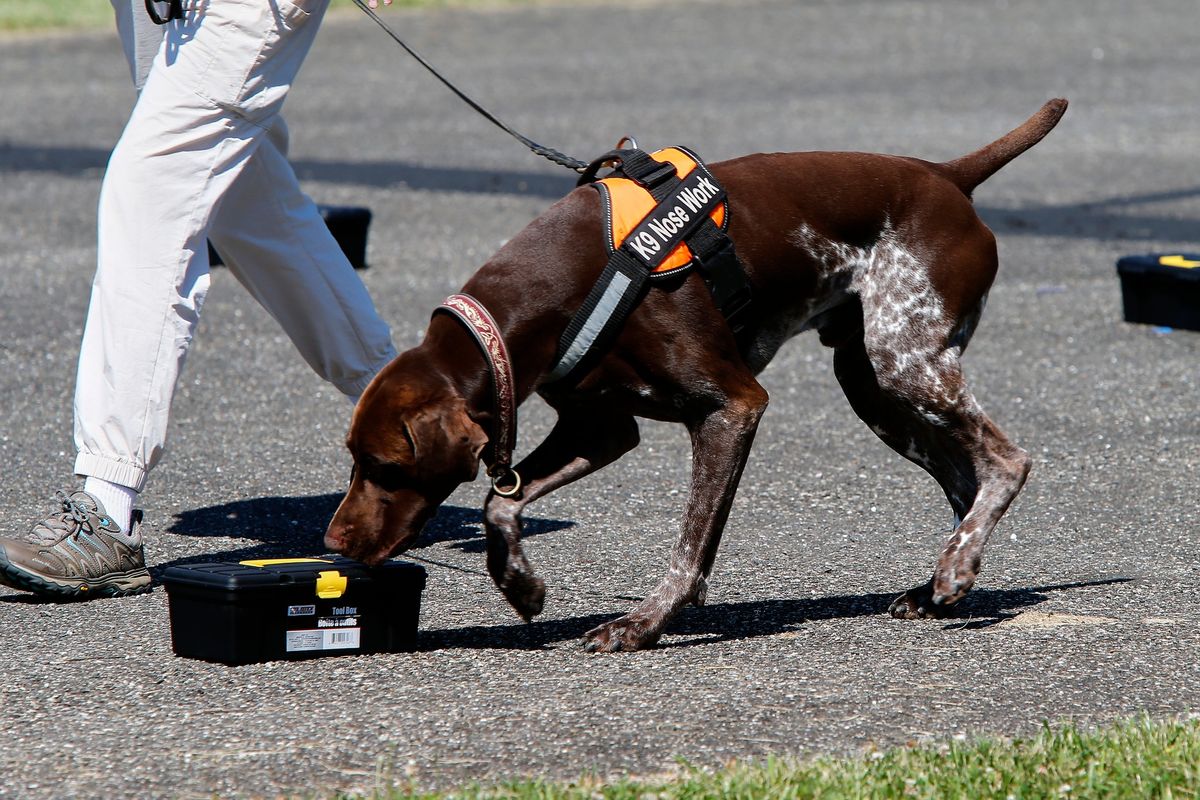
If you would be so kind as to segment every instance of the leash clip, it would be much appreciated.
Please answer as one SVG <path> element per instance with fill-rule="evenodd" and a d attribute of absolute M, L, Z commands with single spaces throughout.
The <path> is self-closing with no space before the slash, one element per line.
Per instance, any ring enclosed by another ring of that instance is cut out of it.
<path fill-rule="evenodd" d="M 492 481 L 492 489 L 497 495 L 507 498 L 514 497 L 520 493 L 523 485 L 520 475 L 509 466 L 496 464 L 487 472 Z M 511 486 L 506 487 L 502 485 L 506 481 L 511 481 Z"/>
<path fill-rule="evenodd" d="M 157 25 L 165 25 L 170 21 L 176 19 L 184 20 L 184 16 L 182 5 L 182 0 L 145 0 L 145 8 L 151 20 Z M 156 7 L 156 2 L 164 2 L 168 5 L 166 16 L 160 15 Z"/>

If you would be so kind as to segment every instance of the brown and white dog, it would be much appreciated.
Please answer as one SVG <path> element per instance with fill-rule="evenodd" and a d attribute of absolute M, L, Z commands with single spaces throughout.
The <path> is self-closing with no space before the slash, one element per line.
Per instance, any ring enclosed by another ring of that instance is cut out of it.
<path fill-rule="evenodd" d="M 489 493 L 485 509 L 489 572 L 511 605 L 526 621 L 541 611 L 545 592 L 521 549 L 521 514 L 528 504 L 611 463 L 638 444 L 638 416 L 686 424 L 693 447 L 692 486 L 667 576 L 629 613 L 585 633 L 585 645 L 595 651 L 637 650 L 655 643 L 674 614 L 687 603 L 700 604 L 737 486 L 769 395 L 755 379 L 785 340 L 811 328 L 834 353 L 835 373 L 853 409 L 884 442 L 939 481 L 957 520 L 929 581 L 900 595 L 889 608 L 895 618 L 939 617 L 968 592 L 976 579 L 985 543 L 1026 479 L 1032 461 L 983 412 L 964 380 L 959 360 L 979 320 L 998 266 L 995 238 L 972 208 L 971 193 L 980 183 L 1048 134 L 1066 110 L 1066 100 L 1052 100 L 1017 129 L 967 156 L 942 164 L 888 155 L 824 152 L 751 155 L 709 166 L 728 193 L 731 238 L 755 292 L 749 346 L 739 347 L 698 274 L 671 290 L 653 289 L 630 317 L 611 351 L 573 388 L 544 385 L 561 334 L 604 268 L 607 256 L 599 192 L 578 188 L 530 223 L 479 270 L 462 289 L 490 310 L 512 355 L 517 403 L 537 390 L 559 415 L 546 440 L 517 467 L 525 486 L 515 498 Z M 396 357 L 365 391 L 355 411 L 347 441 L 356 466 L 350 487 L 324 537 L 329 548 L 374 564 L 409 548 L 438 507 L 460 483 L 474 479 L 495 415 L 490 373 L 481 351 L 465 327 L 446 313 L 434 316 L 422 344 Z"/>

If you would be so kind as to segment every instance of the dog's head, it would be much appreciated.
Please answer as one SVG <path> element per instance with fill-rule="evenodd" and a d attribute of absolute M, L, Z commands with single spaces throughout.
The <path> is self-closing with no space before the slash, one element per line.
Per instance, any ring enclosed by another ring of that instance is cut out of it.
<path fill-rule="evenodd" d="M 372 565 L 409 548 L 437 509 L 458 485 L 476 478 L 480 455 L 488 437 L 468 415 L 465 401 L 447 387 L 422 385 L 421 379 L 403 380 L 414 375 L 412 371 L 390 368 L 381 373 L 364 394 L 355 411 L 347 441 L 354 463 L 350 487 L 327 529 L 324 544 L 332 550 Z"/>

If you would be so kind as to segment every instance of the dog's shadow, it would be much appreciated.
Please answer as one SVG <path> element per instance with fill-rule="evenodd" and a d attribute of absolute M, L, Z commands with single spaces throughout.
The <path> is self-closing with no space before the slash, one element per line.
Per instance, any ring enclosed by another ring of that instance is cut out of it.
<path fill-rule="evenodd" d="M 805 623 L 827 620 L 886 615 L 888 606 L 899 593 L 868 593 L 801 599 L 780 599 L 708 605 L 702 608 L 687 607 L 667 626 L 666 641 L 656 646 L 660 649 L 694 646 L 783 634 L 800 630 Z M 433 629 L 420 631 L 419 649 L 424 650 L 461 649 L 511 649 L 534 650 L 581 638 L 591 628 L 613 619 L 616 614 L 594 614 L 554 620 L 448 629 Z M 938 622 L 944 629 L 979 630 L 1015 617 L 1020 610 L 1048 601 L 1048 593 L 1131 582 L 1134 578 L 1119 577 L 1107 579 L 1003 590 L 977 588 L 955 608 L 955 616 Z"/>
<path fill-rule="evenodd" d="M 181 512 L 166 532 L 197 538 L 217 536 L 258 541 L 255 545 L 165 561 L 150 568 L 156 584 L 169 567 L 186 564 L 304 556 L 324 553 L 323 532 L 341 500 L 341 493 L 304 497 L 268 497 L 232 502 Z M 658 648 L 683 647 L 783 634 L 800 629 L 807 622 L 884 615 L 896 593 L 869 593 L 801 599 L 780 599 L 708 605 L 702 608 L 687 607 L 669 624 L 667 641 Z M 448 629 L 426 629 L 419 632 L 418 646 L 422 650 L 460 649 L 509 649 L 534 650 L 581 638 L 586 631 L 616 617 L 612 613 Z M 1047 601 L 1047 593 L 1130 582 L 1133 578 L 1118 578 L 1005 590 L 976 589 L 956 607 L 954 617 L 940 621 L 944 629 L 979 630 L 1015 617 L 1022 609 Z M 412 549 L 416 551 L 443 542 L 464 552 L 483 553 L 482 510 L 444 505 L 429 523 Z M 524 537 L 534 536 L 574 526 L 574 522 L 533 518 L 524 521 Z M 55 602 L 31 594 L 0 596 L 0 602 Z M 549 593 L 570 591 L 549 586 Z"/>
<path fill-rule="evenodd" d="M 324 531 L 342 499 L 342 493 L 297 497 L 265 497 L 238 501 L 179 512 L 167 533 L 198 538 L 217 537 L 254 540 L 258 543 L 245 547 L 170 560 L 153 566 L 151 572 L 156 581 L 172 566 L 206 562 L 240 561 L 254 559 L 309 556 L 327 552 L 323 543 Z M 416 551 L 440 543 L 467 553 L 483 553 L 487 549 L 483 534 L 482 509 L 443 505 L 425 528 L 412 549 Z M 572 521 L 531 518 L 524 521 L 522 537 L 526 538 L 571 527 Z"/>
<path fill-rule="evenodd" d="M 256 544 L 167 560 L 149 566 L 154 584 L 161 585 L 163 575 L 169 567 L 210 562 L 235 562 L 253 559 L 307 557 L 328 553 L 323 542 L 324 531 L 342 499 L 342 493 L 311 496 L 254 498 L 184 511 L 177 514 L 167 533 L 200 539 L 216 537 L 253 540 Z M 411 549 L 416 552 L 439 542 L 467 553 L 486 552 L 481 510 L 447 505 L 440 508 Z M 523 521 L 523 537 L 527 538 L 571 527 L 574 521 L 531 518 Z M 0 602 L 36 604 L 71 602 L 67 600 L 22 593 L 1 596 Z"/>

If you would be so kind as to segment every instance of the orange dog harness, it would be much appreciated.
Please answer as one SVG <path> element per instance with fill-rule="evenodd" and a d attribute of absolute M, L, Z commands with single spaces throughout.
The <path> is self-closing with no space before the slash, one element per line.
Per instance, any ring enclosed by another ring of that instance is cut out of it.
<path fill-rule="evenodd" d="M 643 297 L 649 282 L 663 282 L 698 268 L 713 296 L 715 302 L 737 336 L 745 327 L 744 316 L 750 305 L 750 285 L 734 251 L 732 240 L 724 233 L 730 216 L 724 190 L 696 154 L 682 147 L 671 147 L 649 154 L 637 149 L 614 150 L 590 163 L 579 184 L 591 184 L 600 192 L 605 217 L 609 260 L 602 274 L 560 338 L 558 356 L 546 382 L 575 383 L 611 345 L 624 322 Z M 600 167 L 616 162 L 614 171 L 602 179 L 595 179 Z"/>
<path fill-rule="evenodd" d="M 608 247 L 611 254 L 625 243 L 648 263 L 658 258 L 663 259 L 650 270 L 653 277 L 660 278 L 686 271 L 692 264 L 694 255 L 684 242 L 663 253 L 666 244 L 677 231 L 713 205 L 714 198 L 723 198 L 725 193 L 698 160 L 683 148 L 673 147 L 657 151 L 649 156 L 656 161 L 673 165 L 678 178 L 685 179 L 699 169 L 702 174 L 696 174 L 695 187 L 678 194 L 678 204 L 659 203 L 650 190 L 636 180 L 626 177 L 607 177 L 594 183 L 603 199 L 609 239 Z M 728 204 L 721 199 L 708 215 L 715 225 L 724 230 Z"/>

